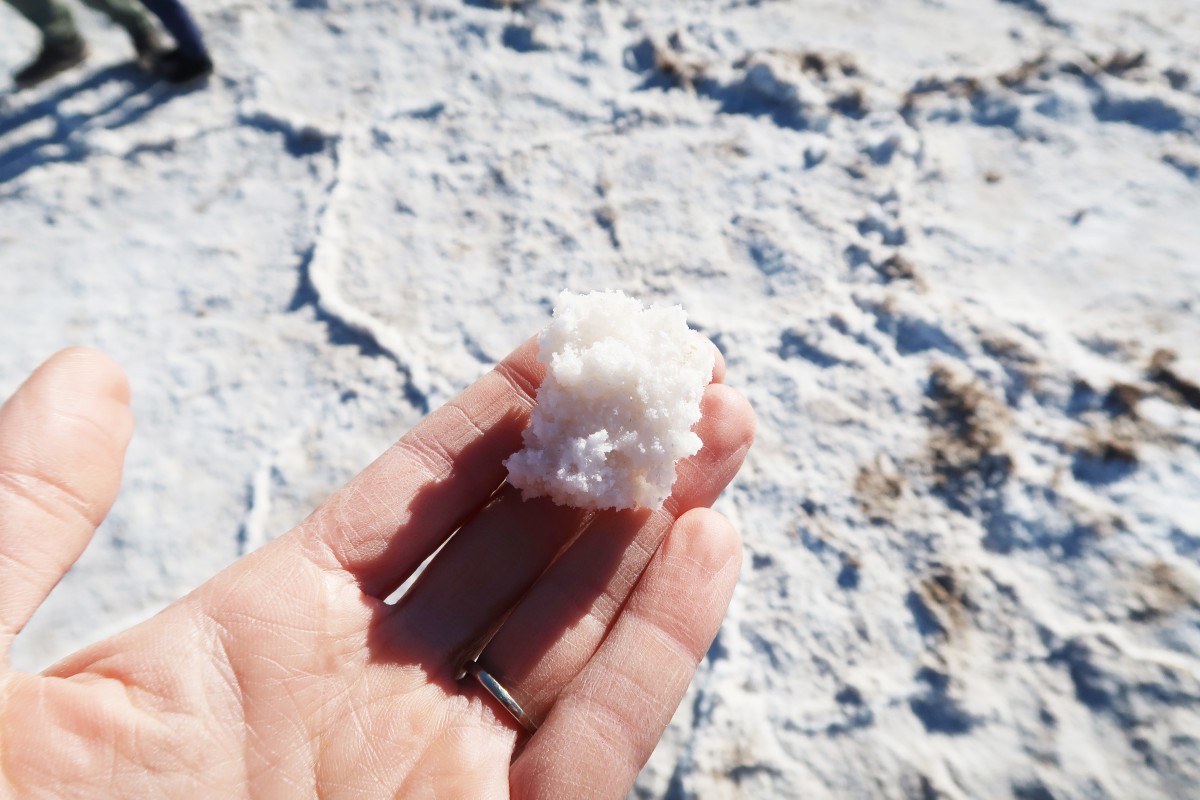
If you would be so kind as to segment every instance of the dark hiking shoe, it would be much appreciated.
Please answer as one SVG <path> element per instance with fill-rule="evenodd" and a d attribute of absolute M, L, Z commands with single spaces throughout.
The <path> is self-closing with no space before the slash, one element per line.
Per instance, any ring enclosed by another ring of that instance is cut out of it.
<path fill-rule="evenodd" d="M 136 62 L 140 68 L 153 72 L 156 60 L 162 52 L 162 43 L 157 31 L 152 27 L 131 30 L 129 34 L 136 53 Z"/>
<path fill-rule="evenodd" d="M 186 56 L 176 49 L 159 55 L 155 60 L 153 70 L 155 75 L 161 79 L 174 84 L 185 84 L 208 76 L 213 70 L 213 63 L 207 55 L 196 57 Z"/>
<path fill-rule="evenodd" d="M 73 39 L 55 43 L 44 43 L 40 52 L 36 59 L 13 75 L 14 82 L 20 88 L 28 88 L 38 84 L 82 62 L 87 56 L 87 45 L 81 37 L 77 36 Z"/>

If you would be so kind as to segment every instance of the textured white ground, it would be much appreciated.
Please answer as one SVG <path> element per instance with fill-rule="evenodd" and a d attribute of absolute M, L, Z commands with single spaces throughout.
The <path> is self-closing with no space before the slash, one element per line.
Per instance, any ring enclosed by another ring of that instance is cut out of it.
<path fill-rule="evenodd" d="M 0 384 L 5 393 L 55 347 L 84 342 L 111 351 L 131 373 L 139 424 L 120 501 L 95 542 L 20 640 L 16 663 L 31 668 L 154 611 L 293 523 L 395 438 L 544 323 L 558 290 L 612 288 L 687 307 L 690 320 L 716 341 L 759 415 L 759 444 L 720 506 L 744 531 L 748 558 L 729 618 L 635 793 L 647 797 L 1182 798 L 1200 782 L 1200 8 L 1193 0 L 696 0 L 490 3 L 483 0 L 193 2 L 220 64 L 207 89 L 176 95 L 136 77 L 120 34 L 81 11 L 95 53 L 86 66 L 30 93 L 0 95 Z M 8 72 L 36 48 L 32 31 L 0 5 L 0 68 Z"/>

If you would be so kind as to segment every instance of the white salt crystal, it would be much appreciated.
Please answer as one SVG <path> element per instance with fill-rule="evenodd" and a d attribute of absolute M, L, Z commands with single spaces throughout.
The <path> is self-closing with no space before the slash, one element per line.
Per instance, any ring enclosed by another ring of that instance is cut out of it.
<path fill-rule="evenodd" d="M 557 504 L 589 508 L 661 507 L 675 481 L 675 461 L 699 452 L 702 440 L 690 429 L 701 419 L 700 399 L 713 374 L 714 354 L 704 339 L 687 328 L 685 311 L 679 306 L 645 308 L 636 300 L 616 290 L 579 295 L 564 291 L 559 297 L 552 322 L 538 335 L 539 361 L 548 367 L 524 438 L 524 448 L 506 461 L 510 481 L 525 497 L 548 496 Z"/>

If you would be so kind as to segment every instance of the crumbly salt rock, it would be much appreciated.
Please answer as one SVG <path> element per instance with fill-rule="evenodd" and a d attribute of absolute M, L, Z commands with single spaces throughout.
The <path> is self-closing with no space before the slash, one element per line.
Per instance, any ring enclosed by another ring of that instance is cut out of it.
<path fill-rule="evenodd" d="M 700 400 L 714 368 L 714 351 L 702 337 L 689 329 L 682 306 L 644 306 L 618 290 L 577 294 L 564 291 L 558 298 L 552 322 L 538 335 L 539 361 L 548 366 L 529 425 L 523 435 L 524 448 L 505 461 L 509 482 L 527 498 L 547 495 L 557 504 L 596 509 L 659 508 L 668 496 L 676 476 L 675 462 L 699 451 L 702 440 L 691 430 L 701 417 Z"/>

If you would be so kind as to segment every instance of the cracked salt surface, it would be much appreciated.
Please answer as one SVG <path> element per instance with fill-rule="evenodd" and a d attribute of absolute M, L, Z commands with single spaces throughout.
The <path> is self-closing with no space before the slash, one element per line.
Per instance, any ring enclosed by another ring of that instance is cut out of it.
<path fill-rule="evenodd" d="M 1191 2 L 824 3 L 691 2 L 574 4 L 384 3 L 306 8 L 215 3 L 199 10 L 222 73 L 203 91 L 176 96 L 135 80 L 121 35 L 80 14 L 95 53 L 87 65 L 34 92 L 0 96 L 0 255 L 9 284 L 0 302 L 0 387 L 8 391 L 53 348 L 82 341 L 109 350 L 131 371 L 138 425 L 121 498 L 96 541 L 18 641 L 15 663 L 32 668 L 164 605 L 249 548 L 286 529 L 405 430 L 544 323 L 558 286 L 603 286 L 688 308 L 690 320 L 723 350 L 730 383 L 748 394 L 759 419 L 757 444 L 719 507 L 743 529 L 749 558 L 727 622 L 634 794 L 644 797 L 1182 797 L 1200 780 L 1200 416 L 1191 391 L 1200 384 L 1199 137 L 1200 13 Z M 7 70 L 36 44 L 27 26 L 0 24 L 0 66 Z"/>

